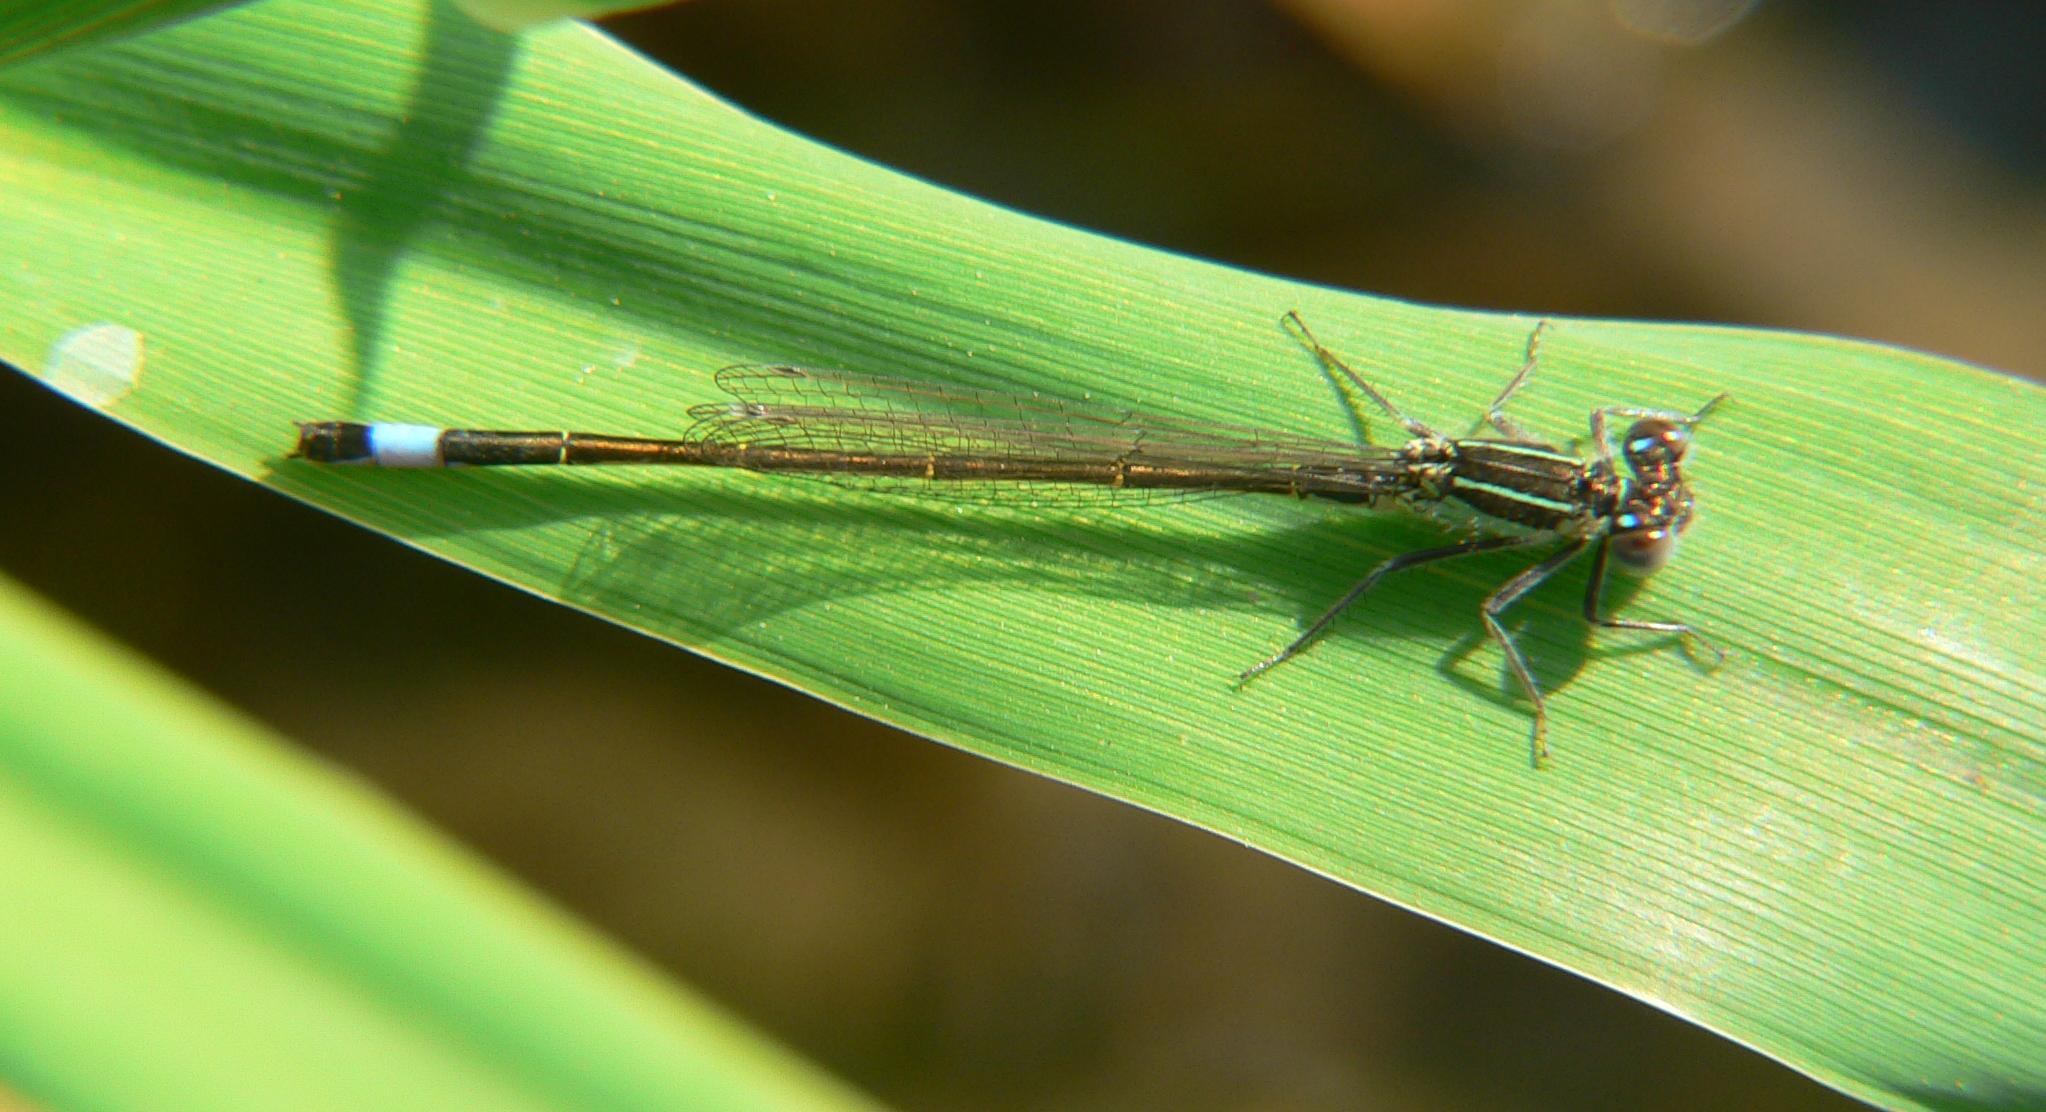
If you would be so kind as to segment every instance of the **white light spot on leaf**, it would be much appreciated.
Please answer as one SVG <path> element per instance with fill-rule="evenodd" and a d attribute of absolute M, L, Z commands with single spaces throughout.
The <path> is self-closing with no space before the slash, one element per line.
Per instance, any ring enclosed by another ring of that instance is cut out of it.
<path fill-rule="evenodd" d="M 81 403 L 101 409 L 125 397 L 139 382 L 144 355 L 142 334 L 123 325 L 103 322 L 72 329 L 51 346 L 43 378 L 47 384 Z"/>

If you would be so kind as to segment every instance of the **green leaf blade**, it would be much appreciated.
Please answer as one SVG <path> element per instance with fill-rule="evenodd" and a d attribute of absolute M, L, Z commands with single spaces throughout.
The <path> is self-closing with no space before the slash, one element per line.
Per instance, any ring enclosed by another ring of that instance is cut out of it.
<path fill-rule="evenodd" d="M 1730 653 L 1710 676 L 1659 639 L 1590 634 L 1576 615 L 1581 568 L 1514 610 L 1520 637 L 1551 695 L 1553 767 L 1526 768 L 1527 713 L 1477 626 L 1478 603 L 1525 561 L 1486 556 L 1388 583 L 1305 656 L 1240 691 L 1231 682 L 1387 555 L 1440 541 L 1433 526 L 1286 501 L 1212 501 L 1118 516 L 944 508 L 744 474 L 335 473 L 281 460 L 293 420 L 350 417 L 657 434 L 679 431 L 723 363 L 776 361 L 1010 389 L 1340 438 L 1348 429 L 1338 398 L 1276 321 L 1294 307 L 1408 413 L 1459 433 L 1513 371 L 1532 322 L 1347 296 L 1160 254 L 1005 213 L 832 153 L 744 117 L 584 31 L 558 27 L 514 41 L 441 22 L 366 37 L 350 16 L 280 4 L 10 76 L 0 87 L 11 151 L 0 178 L 38 262 L 1 275 L 0 354 L 32 369 L 69 329 L 113 319 L 146 337 L 143 381 L 107 411 L 171 443 L 465 565 L 961 747 L 1174 815 L 1654 1001 L 1855 1094 L 1893 1105 L 2016 1105 L 2045 1090 L 2046 976 L 2040 965 L 2046 835 L 2039 450 L 2008 431 L 2046 426 L 2038 389 L 1940 359 L 1824 338 L 1672 326 L 1559 321 L 1517 416 L 1563 440 L 1600 404 L 1695 407 L 1724 390 L 1734 399 L 1698 432 L 1699 517 L 1676 564 L 1610 600 L 1620 614 L 1692 622 Z M 182 93 L 205 128 L 163 131 L 132 77 L 197 67 L 209 75 Z M 55 102 L 79 106 L 60 124 L 32 111 Z M 106 199 L 80 202 L 83 185 L 110 177 Z"/>

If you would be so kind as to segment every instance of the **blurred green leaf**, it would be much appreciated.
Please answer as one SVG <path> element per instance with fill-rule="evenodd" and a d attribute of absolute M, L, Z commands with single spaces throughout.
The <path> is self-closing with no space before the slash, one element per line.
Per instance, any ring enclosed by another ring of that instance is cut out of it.
<path fill-rule="evenodd" d="M 1429 525 L 1274 499 L 1208 501 L 1117 516 L 943 507 L 746 474 L 333 472 L 283 460 L 295 420 L 344 417 L 659 434 L 679 430 L 723 363 L 772 360 L 1051 394 L 1339 437 L 1349 428 L 1329 383 L 1275 322 L 1295 307 L 1411 414 L 1459 432 L 1510 375 L 1532 322 L 1350 296 L 1170 256 L 1021 217 L 881 170 L 751 120 L 588 30 L 562 26 L 508 39 L 437 6 L 270 3 L 110 49 L 77 52 L 0 75 L 0 234 L 21 256 L 0 271 L 0 353 L 163 441 L 470 567 L 938 739 L 1198 824 L 1659 1004 L 1861 1097 L 1899 1107 L 2022 1107 L 2046 1100 L 2046 721 L 2041 453 L 2014 431 L 2046 427 L 2038 389 L 1933 357 L 1825 338 L 1676 326 L 1560 321 L 1518 416 L 1561 439 L 1601 403 L 1694 407 L 1724 389 L 1735 399 L 1702 430 L 1693 468 L 1702 513 L 1675 565 L 1614 599 L 1628 616 L 1692 621 L 1730 654 L 1709 676 L 1656 637 L 1591 636 L 1576 615 L 1582 568 L 1514 611 L 1551 698 L 1553 767 L 1527 769 L 1527 713 L 1478 631 L 1477 603 L 1525 559 L 1481 557 L 1389 583 L 1305 657 L 1239 692 L 1231 678 L 1282 643 L 1376 561 L 1441 535 Z"/>
<path fill-rule="evenodd" d="M 847 1108 L 866 1103 L 621 955 L 462 855 L 353 783 L 290 754 L 281 743 L 79 630 L 9 582 L 0 581 L 0 879 L 10 911 L 0 918 L 0 1070 L 12 1092 L 42 1108 Z"/>

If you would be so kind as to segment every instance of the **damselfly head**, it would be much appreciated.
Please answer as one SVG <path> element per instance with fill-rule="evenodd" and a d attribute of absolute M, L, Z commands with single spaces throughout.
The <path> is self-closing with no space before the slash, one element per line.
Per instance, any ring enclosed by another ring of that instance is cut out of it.
<path fill-rule="evenodd" d="M 1622 442 L 1622 452 L 1633 474 L 1619 512 L 1612 519 L 1611 547 L 1622 567 L 1637 574 L 1648 574 L 1664 566 L 1674 554 L 1680 533 L 1688 526 L 1693 510 L 1691 495 L 1678 467 L 1688 449 L 1691 437 L 1689 423 L 1662 417 L 1646 417 L 1632 424 Z"/>
<path fill-rule="evenodd" d="M 1691 435 L 1689 426 L 1660 416 L 1637 420 L 1629 429 L 1622 445 L 1624 455 L 1631 469 L 1643 476 L 1671 471 L 1681 460 L 1689 447 Z"/>
<path fill-rule="evenodd" d="M 1611 545 L 1613 554 L 1625 570 L 1646 576 L 1667 564 L 1675 552 L 1680 534 L 1690 525 L 1694 507 L 1689 489 L 1672 464 L 1665 470 L 1638 476 L 1630 485 L 1619 512 L 1612 519 Z"/>
<path fill-rule="evenodd" d="M 1677 545 L 1679 528 L 1655 528 L 1617 534 L 1612 537 L 1612 551 L 1622 567 L 1636 574 L 1645 575 L 1657 570 L 1669 562 Z"/>

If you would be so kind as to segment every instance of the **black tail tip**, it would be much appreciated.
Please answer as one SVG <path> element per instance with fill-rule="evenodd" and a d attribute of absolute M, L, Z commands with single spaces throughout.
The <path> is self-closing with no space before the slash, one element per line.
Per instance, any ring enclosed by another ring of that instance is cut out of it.
<path fill-rule="evenodd" d="M 332 464 L 360 463 L 369 461 L 372 455 L 367 425 L 351 422 L 325 421 L 321 422 L 298 422 L 297 442 L 287 458 L 301 458 L 315 463 Z"/>

